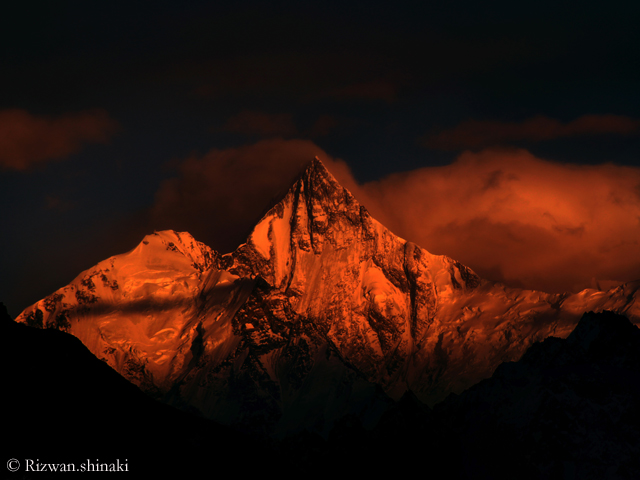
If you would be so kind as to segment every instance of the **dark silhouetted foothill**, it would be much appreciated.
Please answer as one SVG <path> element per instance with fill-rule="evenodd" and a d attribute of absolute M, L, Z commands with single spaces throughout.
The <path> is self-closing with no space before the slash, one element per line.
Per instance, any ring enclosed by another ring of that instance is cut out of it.
<path fill-rule="evenodd" d="M 2 304 L 0 308 L 1 373 L 3 381 L 3 437 L 5 441 L 4 454 L 8 458 L 37 460 L 41 463 L 80 463 L 88 460 L 109 463 L 119 460 L 128 464 L 129 478 L 188 478 L 210 468 L 209 462 L 239 463 L 250 450 L 253 460 L 242 467 L 249 473 L 263 469 L 271 455 L 271 448 L 266 440 L 245 435 L 206 419 L 189 414 L 155 401 L 98 359 L 75 337 L 54 329 L 38 329 L 14 322 Z M 52 473 L 20 471 L 18 478 L 47 479 Z"/>
<path fill-rule="evenodd" d="M 640 330 L 623 317 L 609 312 L 585 314 L 568 339 L 549 338 L 531 346 L 520 361 L 503 363 L 492 376 L 459 395 L 452 395 L 431 410 L 410 391 L 388 409 L 372 429 L 364 428 L 358 417 L 350 414 L 336 421 L 327 438 L 304 431 L 279 442 L 241 433 L 156 402 L 95 357 L 74 337 L 56 330 L 42 330 L 14 323 L 1 306 L 2 376 L 5 382 L 5 434 L 8 441 L 7 458 L 37 458 L 41 462 L 81 462 L 94 458 L 106 462 L 126 459 L 132 478 L 145 478 L 149 475 L 193 477 L 208 471 L 212 461 L 241 465 L 246 474 L 278 473 L 281 477 L 292 478 L 310 471 L 327 474 L 346 471 L 367 475 L 403 472 L 416 462 L 444 472 L 452 479 L 532 478 L 619 479 L 640 479 Z M 20 478 L 47 478 L 51 475 L 35 471 Z"/>
<path fill-rule="evenodd" d="M 568 339 L 550 338 L 531 346 L 520 361 L 501 364 L 493 376 L 457 396 L 453 395 L 437 406 L 435 411 L 460 439 L 468 478 L 521 478 L 629 479 L 640 478 L 640 330 L 623 316 L 606 311 L 601 313 L 586 313 Z"/>

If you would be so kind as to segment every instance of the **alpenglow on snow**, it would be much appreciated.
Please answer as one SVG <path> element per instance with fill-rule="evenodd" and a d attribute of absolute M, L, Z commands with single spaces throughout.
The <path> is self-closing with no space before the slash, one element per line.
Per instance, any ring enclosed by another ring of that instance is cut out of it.
<path fill-rule="evenodd" d="M 109 258 L 80 274 L 71 283 L 25 310 L 16 320 L 38 327 L 63 329 L 79 338 L 95 355 L 149 394 L 169 404 L 197 411 L 214 420 L 282 436 L 305 429 L 327 434 L 334 420 L 352 412 L 366 425 L 372 425 L 389 403 L 410 389 L 423 401 L 432 405 L 452 392 L 458 393 L 490 375 L 501 362 L 518 360 L 531 344 L 550 336 L 567 337 L 585 311 L 611 310 L 640 322 L 639 281 L 622 285 L 605 292 L 588 290 L 575 294 L 554 294 L 511 288 L 479 278 L 472 270 L 446 256 L 434 255 L 417 245 L 397 237 L 370 215 L 317 159 L 310 162 L 280 202 L 261 219 L 244 244 L 225 256 L 196 241 L 188 232 L 162 231 L 146 236 L 133 251 Z"/>

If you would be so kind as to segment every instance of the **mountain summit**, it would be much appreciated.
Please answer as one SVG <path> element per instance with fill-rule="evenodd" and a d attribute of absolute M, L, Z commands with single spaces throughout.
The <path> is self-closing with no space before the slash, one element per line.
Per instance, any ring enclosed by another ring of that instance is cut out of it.
<path fill-rule="evenodd" d="M 392 399 L 398 399 L 408 390 L 431 405 L 452 392 L 458 393 L 490 375 L 501 362 L 518 360 L 531 344 L 552 335 L 567 337 L 584 311 L 610 310 L 625 314 L 636 324 L 640 319 L 639 282 L 619 286 L 605 293 L 589 289 L 575 295 L 546 293 L 509 288 L 479 278 L 471 269 L 445 256 L 433 255 L 419 246 L 397 237 L 374 219 L 317 159 L 311 161 L 283 198 L 258 222 L 246 242 L 233 252 L 222 256 L 186 233 L 163 231 L 148 235 L 134 250 L 102 261 L 53 294 L 25 310 L 17 320 L 33 326 L 65 330 L 76 336 L 99 358 L 156 398 L 224 423 L 238 423 L 250 429 L 285 435 L 305 428 L 327 434 L 335 419 L 353 412 L 367 425 L 374 422 Z"/>

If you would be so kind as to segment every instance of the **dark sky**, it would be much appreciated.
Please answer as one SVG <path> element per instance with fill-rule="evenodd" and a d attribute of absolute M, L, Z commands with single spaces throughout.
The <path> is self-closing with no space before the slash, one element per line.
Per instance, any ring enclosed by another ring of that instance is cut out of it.
<path fill-rule="evenodd" d="M 452 255 L 486 277 L 514 285 L 557 291 L 610 285 L 640 277 L 640 43 L 640 5 L 636 2 L 434 2 L 104 2 L 14 2 L 0 16 L 0 217 L 2 221 L 0 295 L 12 315 L 73 279 L 78 273 L 109 256 L 129 250 L 155 229 L 187 230 L 212 247 L 228 252 L 241 243 L 272 197 L 278 194 L 307 160 L 317 153 L 381 222 L 434 253 Z"/>

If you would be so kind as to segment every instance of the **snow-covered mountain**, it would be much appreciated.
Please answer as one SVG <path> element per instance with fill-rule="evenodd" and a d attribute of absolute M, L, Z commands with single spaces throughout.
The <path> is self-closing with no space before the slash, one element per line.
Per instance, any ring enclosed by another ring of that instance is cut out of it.
<path fill-rule="evenodd" d="M 327 434 L 334 419 L 353 412 L 366 424 L 373 424 L 391 401 L 410 390 L 425 403 L 434 404 L 451 392 L 460 392 L 490 375 L 501 362 L 518 360 L 531 344 L 550 336 L 567 337 L 585 311 L 609 310 L 625 315 L 635 323 L 640 322 L 639 281 L 606 291 L 586 290 L 577 294 L 554 294 L 511 288 L 479 278 L 472 270 L 445 256 L 433 255 L 417 245 L 397 237 L 371 216 L 317 159 L 311 162 L 286 194 L 258 223 L 246 242 L 231 253 L 222 256 L 186 233 L 165 231 L 146 236 L 133 251 L 109 258 L 79 275 L 70 284 L 25 310 L 16 320 L 35 326 L 65 330 L 79 338 L 92 352 L 145 391 L 173 405 L 196 410 L 210 418 L 282 435 L 305 428 Z"/>

